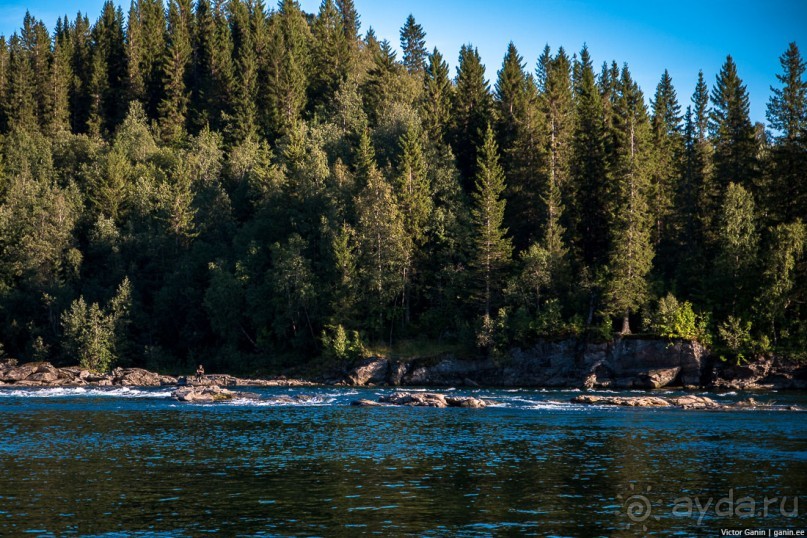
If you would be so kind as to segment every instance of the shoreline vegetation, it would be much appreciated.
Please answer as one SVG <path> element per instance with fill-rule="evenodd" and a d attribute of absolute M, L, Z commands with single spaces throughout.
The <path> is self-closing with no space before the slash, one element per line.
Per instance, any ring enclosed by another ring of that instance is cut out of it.
<path fill-rule="evenodd" d="M 728 55 L 714 81 L 699 76 L 695 94 L 680 99 L 660 57 L 658 86 L 642 92 L 627 65 L 615 60 L 596 67 L 586 46 L 575 51 L 549 44 L 539 58 L 523 58 L 514 43 L 503 44 L 502 65 L 487 69 L 473 45 L 463 45 L 453 74 L 439 49 L 429 49 L 426 30 L 411 15 L 400 30 L 401 55 L 361 20 L 352 0 L 324 0 L 317 13 L 304 13 L 295 0 L 283 0 L 274 8 L 241 0 L 139 0 L 125 12 L 109 0 L 98 14 L 65 15 L 51 30 L 28 12 L 18 33 L 0 37 L 0 355 L 79 368 L 38 367 L 13 384 L 96 378 L 113 383 L 145 371 L 180 372 L 202 363 L 209 370 L 260 376 L 289 371 L 334 383 L 447 384 L 526 386 L 657 387 L 804 386 L 802 361 L 807 355 L 807 86 L 805 62 L 795 42 L 783 51 L 768 103 L 766 125 L 751 123 L 742 67 Z"/>

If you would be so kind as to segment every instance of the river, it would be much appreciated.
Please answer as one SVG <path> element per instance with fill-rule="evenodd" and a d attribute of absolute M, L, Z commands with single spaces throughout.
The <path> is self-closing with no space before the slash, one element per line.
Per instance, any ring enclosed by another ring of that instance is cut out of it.
<path fill-rule="evenodd" d="M 451 392 L 486 398 L 495 404 L 485 409 L 377 408 L 350 407 L 351 400 L 377 397 L 394 389 L 303 388 L 255 389 L 263 395 L 310 394 L 316 398 L 301 405 L 273 405 L 247 400 L 207 405 L 182 404 L 172 400 L 168 389 L 98 388 L 0 389 L 0 536 L 90 536 L 347 536 L 366 535 L 471 536 L 508 535 L 569 536 L 720 536 L 720 529 L 800 529 L 807 520 L 807 412 L 758 410 L 704 411 L 594 407 L 569 404 L 576 390 L 456 390 Z M 766 392 L 752 394 L 758 401 L 807 407 L 807 394 Z M 711 394 L 726 403 L 749 394 Z"/>

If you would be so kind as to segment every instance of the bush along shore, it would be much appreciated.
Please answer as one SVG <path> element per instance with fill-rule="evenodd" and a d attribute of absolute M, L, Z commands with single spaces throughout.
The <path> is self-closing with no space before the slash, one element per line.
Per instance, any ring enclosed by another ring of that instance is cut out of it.
<path fill-rule="evenodd" d="M 0 387 L 95 386 L 307 386 L 317 384 L 355 386 L 431 386 L 573 387 L 587 389 L 649 389 L 671 388 L 733 390 L 784 389 L 807 389 L 807 365 L 777 357 L 766 357 L 742 364 L 724 362 L 709 354 L 707 349 L 695 341 L 630 338 L 621 338 L 608 343 L 592 344 L 573 339 L 541 342 L 528 349 L 514 349 L 504 357 L 464 359 L 450 354 L 427 358 L 395 359 L 380 357 L 362 357 L 310 380 L 290 378 L 282 376 L 265 379 L 241 378 L 226 374 L 211 374 L 200 377 L 162 375 L 139 368 L 116 368 L 107 373 L 98 373 L 79 367 L 56 367 L 46 362 L 19 363 L 14 359 L 0 360 Z"/>

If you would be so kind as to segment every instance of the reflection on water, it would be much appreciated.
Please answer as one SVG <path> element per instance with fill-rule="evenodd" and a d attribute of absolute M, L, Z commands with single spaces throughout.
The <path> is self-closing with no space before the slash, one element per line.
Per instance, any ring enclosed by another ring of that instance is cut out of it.
<path fill-rule="evenodd" d="M 747 528 L 751 522 L 734 514 L 725 517 L 672 514 L 676 498 L 719 499 L 728 496 L 757 498 L 807 495 L 807 413 L 767 411 L 687 412 L 676 410 L 587 408 L 565 404 L 573 395 L 570 391 L 474 391 L 499 403 L 489 409 L 355 408 L 347 405 L 353 398 L 376 397 L 387 390 L 263 389 L 266 394 L 305 392 L 318 394 L 314 405 L 262 406 L 246 402 L 201 406 L 173 403 L 163 390 L 144 390 L 85 392 L 60 389 L 61 393 L 25 390 L 0 394 L 0 535 L 117 533 L 172 536 L 221 535 L 301 535 L 412 534 L 432 536 L 537 535 L 632 535 L 646 526 L 647 533 L 715 536 L 721 527 Z M 754 526 L 791 527 L 806 520 L 807 498 L 803 498 L 798 521 L 775 513 L 753 520 Z M 642 521 L 632 521 L 625 513 L 623 502 L 640 494 L 647 498 L 650 511 Z M 807 403 L 802 395 L 771 393 L 754 397 L 786 403 Z"/>

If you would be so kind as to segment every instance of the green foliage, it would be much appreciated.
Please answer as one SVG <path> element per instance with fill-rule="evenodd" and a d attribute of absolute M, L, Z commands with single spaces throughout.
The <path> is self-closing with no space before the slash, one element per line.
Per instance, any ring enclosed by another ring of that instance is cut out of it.
<path fill-rule="evenodd" d="M 99 372 L 106 372 L 114 365 L 121 347 L 120 341 L 127 322 L 131 299 L 131 286 L 127 278 L 119 286 L 116 294 L 103 310 L 98 303 L 87 304 L 82 296 L 76 299 L 61 316 L 61 323 L 63 331 L 63 346 L 71 358 L 78 359 L 80 366 L 89 370 Z"/>
<path fill-rule="evenodd" d="M 689 301 L 679 302 L 672 294 L 668 294 L 659 300 L 657 308 L 653 313 L 649 325 L 650 330 L 666 338 L 678 338 L 696 340 L 706 345 L 711 345 L 711 335 L 709 331 L 709 316 L 695 313 Z"/>
<path fill-rule="evenodd" d="M 752 325 L 750 321 L 745 321 L 730 315 L 725 321 L 718 325 L 718 334 L 721 344 L 735 360 L 737 364 L 741 364 L 747 360 L 747 356 L 753 352 L 753 339 L 751 335 L 751 331 Z"/>
<path fill-rule="evenodd" d="M 326 326 L 321 335 L 321 340 L 324 358 L 341 362 L 348 362 L 365 356 L 366 352 L 365 347 L 358 332 L 356 330 L 348 332 L 340 323 L 335 326 Z"/>

